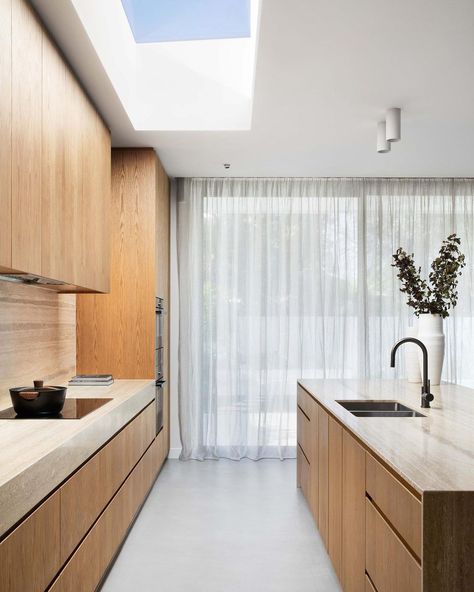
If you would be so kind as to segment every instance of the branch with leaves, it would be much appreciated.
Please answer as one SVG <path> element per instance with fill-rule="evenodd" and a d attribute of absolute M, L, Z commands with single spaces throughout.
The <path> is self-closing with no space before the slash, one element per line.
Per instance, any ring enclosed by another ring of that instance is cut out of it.
<path fill-rule="evenodd" d="M 458 279 L 462 274 L 461 270 L 465 265 L 465 257 L 460 250 L 461 239 L 455 234 L 451 234 L 443 242 L 437 258 L 432 262 L 429 277 L 429 283 L 421 277 L 421 267 L 416 267 L 413 254 L 409 255 L 402 248 L 398 248 L 393 257 L 392 267 L 396 267 L 398 271 L 397 276 L 403 286 L 399 290 L 407 295 L 407 304 L 415 310 L 415 316 L 427 313 L 440 315 L 444 318 L 449 316 L 449 310 L 457 305 L 458 299 Z"/>

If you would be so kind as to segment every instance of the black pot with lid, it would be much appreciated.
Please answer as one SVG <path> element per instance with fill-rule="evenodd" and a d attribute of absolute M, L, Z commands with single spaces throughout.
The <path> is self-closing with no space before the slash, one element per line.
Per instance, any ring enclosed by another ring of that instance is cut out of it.
<path fill-rule="evenodd" d="M 43 380 L 34 380 L 34 387 L 15 387 L 10 389 L 10 394 L 14 410 L 19 415 L 32 417 L 53 416 L 61 414 L 64 404 L 66 395 L 67 387 L 57 386 L 44 386 Z"/>

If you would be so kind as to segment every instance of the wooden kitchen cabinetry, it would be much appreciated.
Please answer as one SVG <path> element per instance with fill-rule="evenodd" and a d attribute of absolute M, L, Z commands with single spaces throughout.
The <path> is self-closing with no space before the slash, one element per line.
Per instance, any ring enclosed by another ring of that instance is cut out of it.
<path fill-rule="evenodd" d="M 9 535 L 0 544 L 0 591 L 5 592 L 43 592 L 61 566 L 60 557 L 60 497 L 57 491 L 27 518 Z"/>
<path fill-rule="evenodd" d="M 342 425 L 333 417 L 302 388 L 298 385 L 298 447 L 299 483 L 313 513 L 315 505 L 314 477 L 312 489 L 301 476 L 307 470 L 309 477 L 314 469 L 317 473 L 317 510 L 315 518 L 344 592 L 421 592 L 421 551 L 422 505 L 420 500 L 391 473 Z M 317 468 L 310 463 L 305 464 L 302 452 L 307 443 L 317 441 Z M 308 412 L 312 418 L 317 417 L 317 421 L 302 421 Z"/>
<path fill-rule="evenodd" d="M 166 457 L 166 450 L 163 429 L 155 438 L 156 418 L 155 402 L 148 405 L 53 493 L 34 511 L 0 542 L 0 591 L 5 592 L 42 592 L 49 590 L 71 592 L 93 592 L 96 588 L 120 546 L 149 491 Z"/>
<path fill-rule="evenodd" d="M 60 292 L 107 292 L 109 288 L 109 242 L 108 225 L 110 198 L 110 134 L 27 0 L 0 0 L 0 80 L 2 91 L 0 101 L 0 131 L 3 137 L 0 152 L 0 196 L 1 204 L 0 273 L 30 274 L 61 283 L 45 285 Z"/>
<path fill-rule="evenodd" d="M 156 329 L 155 296 L 163 298 L 166 312 L 164 319 L 164 376 L 169 378 L 169 180 L 153 149 L 114 149 L 112 153 L 111 278 L 110 294 L 104 295 L 82 295 L 77 297 L 77 372 L 89 374 L 111 373 L 116 378 L 136 379 L 140 378 L 155 379 L 155 341 Z M 167 443 L 169 431 L 169 402 L 167 383 L 164 392 L 164 427 Z"/>

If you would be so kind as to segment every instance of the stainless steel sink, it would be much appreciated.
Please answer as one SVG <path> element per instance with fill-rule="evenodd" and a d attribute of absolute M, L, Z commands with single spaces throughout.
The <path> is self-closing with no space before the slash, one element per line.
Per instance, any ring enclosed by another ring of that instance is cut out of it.
<path fill-rule="evenodd" d="M 360 417 L 425 417 L 424 415 L 410 408 L 403 404 L 396 401 L 357 400 L 359 401 L 338 401 L 336 402 L 354 415 Z"/>

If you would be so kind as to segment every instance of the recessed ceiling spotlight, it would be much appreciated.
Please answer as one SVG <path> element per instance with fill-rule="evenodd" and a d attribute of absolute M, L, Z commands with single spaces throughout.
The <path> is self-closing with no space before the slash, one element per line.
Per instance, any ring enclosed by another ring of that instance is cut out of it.
<path fill-rule="evenodd" d="M 386 116 L 386 140 L 390 142 L 398 142 L 401 138 L 401 109 L 396 107 L 388 109 Z"/>
<path fill-rule="evenodd" d="M 231 166 L 230 163 L 224 163 L 223 165 L 226 170 L 231 168 L 229 167 Z"/>
<path fill-rule="evenodd" d="M 390 142 L 386 138 L 386 121 L 380 121 L 377 125 L 377 153 L 386 153 L 391 150 L 391 146 Z"/>

